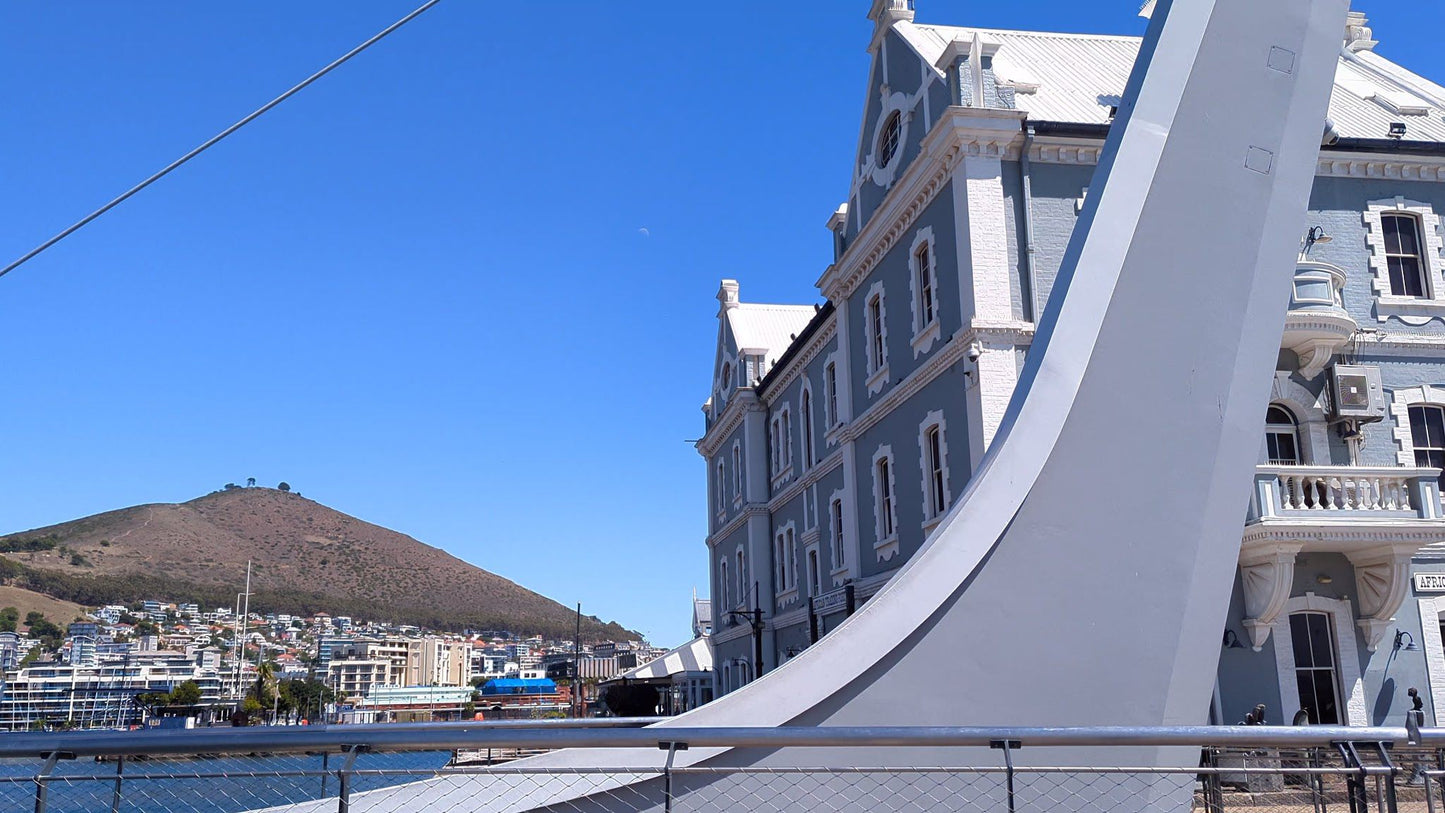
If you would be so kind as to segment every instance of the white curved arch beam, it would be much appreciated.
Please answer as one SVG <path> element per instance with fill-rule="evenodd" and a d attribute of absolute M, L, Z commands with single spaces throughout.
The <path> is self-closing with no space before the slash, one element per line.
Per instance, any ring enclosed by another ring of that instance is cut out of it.
<path fill-rule="evenodd" d="M 1156 11 L 1089 196 L 1006 419 L 970 486 L 927 544 L 881 593 L 821 642 L 756 682 L 660 727 L 724 725 L 1138 725 L 1199 724 L 1207 712 L 1239 549 L 1241 528 L 1339 48 L 1347 0 L 1164 0 Z M 939 755 L 821 749 L 807 753 L 687 752 L 684 762 L 730 765 L 939 763 Z M 573 798 L 570 792 L 540 793 L 495 808 L 478 787 L 478 804 L 486 809 L 527 810 Z M 606 755 L 609 766 L 657 767 L 662 755 L 649 751 Z M 594 764 L 598 754 L 567 751 L 531 762 L 538 767 Z M 415 801 L 458 788 L 441 781 L 383 793 Z M 1166 764 L 1190 757 L 1149 749 L 1116 756 L 1134 764 Z M 1111 800 L 1115 812 L 1180 799 L 1167 787 L 1153 799 Z M 618 808 L 601 796 L 566 807 Z M 1068 758 L 1024 749 L 1018 760 Z"/>

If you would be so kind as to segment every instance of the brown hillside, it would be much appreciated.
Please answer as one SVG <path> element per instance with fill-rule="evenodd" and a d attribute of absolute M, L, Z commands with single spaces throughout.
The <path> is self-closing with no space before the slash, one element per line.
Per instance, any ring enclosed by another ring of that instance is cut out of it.
<path fill-rule="evenodd" d="M 570 635 L 575 618 L 569 608 L 403 534 L 352 517 L 297 495 L 261 487 L 217 492 L 185 503 L 135 506 L 57 525 L 0 537 L 1 558 L 10 561 L 10 581 L 64 599 L 89 604 L 156 598 L 199 602 L 206 606 L 232 606 L 244 582 L 247 559 L 254 560 L 252 610 L 350 614 L 358 619 L 418 624 L 443 629 L 503 629 L 517 632 Z M 621 627 L 584 617 L 584 635 L 620 638 L 629 635 Z M 50 546 L 49 550 L 16 550 Z"/>

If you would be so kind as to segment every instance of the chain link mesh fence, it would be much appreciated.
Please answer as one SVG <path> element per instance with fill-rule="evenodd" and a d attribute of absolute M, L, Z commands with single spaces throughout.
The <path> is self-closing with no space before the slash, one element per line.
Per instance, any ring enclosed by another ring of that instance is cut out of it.
<path fill-rule="evenodd" d="M 39 813 L 239 813 L 265 810 L 292 813 L 346 813 L 568 811 L 595 813 L 682 813 L 831 811 L 1042 813 L 1176 811 L 1211 813 L 1445 813 L 1445 749 L 1353 749 L 1320 747 L 1307 749 L 1203 749 L 1198 767 L 1165 769 L 1038 766 L 849 767 L 677 767 L 652 771 L 531 767 L 525 762 L 492 763 L 479 755 L 445 751 L 294 754 L 197 755 L 186 757 L 0 759 L 0 811 L 35 811 Z M 606 750 L 600 750 L 596 761 L 606 764 Z"/>

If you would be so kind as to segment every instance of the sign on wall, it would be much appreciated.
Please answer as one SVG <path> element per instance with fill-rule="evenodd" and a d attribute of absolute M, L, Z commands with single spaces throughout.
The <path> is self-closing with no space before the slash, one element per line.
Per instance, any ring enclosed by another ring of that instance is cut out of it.
<path fill-rule="evenodd" d="M 1414 575 L 1414 585 L 1417 592 L 1428 592 L 1445 593 L 1445 573 L 1418 573 Z"/>

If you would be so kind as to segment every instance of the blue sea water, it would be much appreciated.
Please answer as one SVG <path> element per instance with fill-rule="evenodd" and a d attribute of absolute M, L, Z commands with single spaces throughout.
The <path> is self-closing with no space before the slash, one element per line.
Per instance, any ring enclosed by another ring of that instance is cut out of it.
<path fill-rule="evenodd" d="M 338 796 L 339 783 L 335 773 L 344 758 L 333 753 L 324 764 L 322 755 L 237 756 L 126 760 L 118 793 L 115 780 L 117 764 L 87 758 L 58 762 L 47 785 L 47 813 L 242 813 L 272 806 Z M 416 753 L 370 753 L 359 755 L 351 782 L 351 794 L 426 779 L 449 762 L 450 752 L 420 752 Z M 0 811 L 34 811 L 37 787 L 33 779 L 42 766 L 40 760 L 0 759 Z M 364 773 L 376 770 L 407 772 L 382 775 Z M 306 771 L 308 776 L 280 776 L 275 774 Z M 324 767 L 332 773 L 324 778 L 319 775 Z"/>

